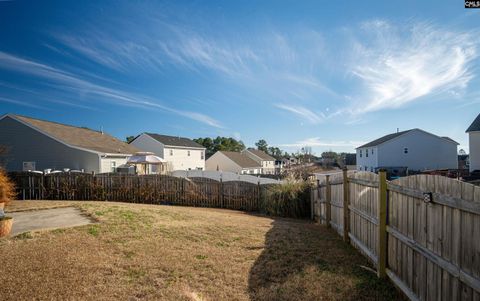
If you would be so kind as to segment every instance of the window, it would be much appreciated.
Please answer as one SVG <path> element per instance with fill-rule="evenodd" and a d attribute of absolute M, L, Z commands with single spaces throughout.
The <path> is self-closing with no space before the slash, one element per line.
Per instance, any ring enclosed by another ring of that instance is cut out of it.
<path fill-rule="evenodd" d="M 204 160 L 204 153 L 205 152 L 201 151 L 201 160 Z"/>
<path fill-rule="evenodd" d="M 360 157 L 362 157 L 362 150 L 360 150 L 360 154 L 359 152 Z"/>
<path fill-rule="evenodd" d="M 36 170 L 36 162 L 32 161 L 28 161 L 30 162 L 23 162 L 23 166 L 22 170 L 25 171 L 32 171 Z"/>
<path fill-rule="evenodd" d="M 368 149 L 366 149 L 365 154 L 367 158 L 368 156 Z"/>
<path fill-rule="evenodd" d="M 408 154 L 408 149 L 406 146 L 404 149 L 404 154 Z"/>
<path fill-rule="evenodd" d="M 187 156 L 190 156 L 190 151 L 188 150 L 187 152 Z"/>
<path fill-rule="evenodd" d="M 374 154 L 374 150 L 372 148 L 371 152 L 372 156 Z"/>
<path fill-rule="evenodd" d="M 116 161 L 111 161 L 111 172 L 115 172 L 116 168 Z"/>
<path fill-rule="evenodd" d="M 173 156 L 173 151 L 174 150 L 170 149 L 170 156 Z"/>

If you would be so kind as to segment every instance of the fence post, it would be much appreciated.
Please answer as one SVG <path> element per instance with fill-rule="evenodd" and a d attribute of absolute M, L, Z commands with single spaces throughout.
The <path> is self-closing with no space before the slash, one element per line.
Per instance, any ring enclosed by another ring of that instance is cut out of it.
<path fill-rule="evenodd" d="M 387 245 L 387 234 L 386 230 L 387 214 L 387 191 L 386 170 L 379 170 L 379 176 L 378 213 L 378 254 L 377 276 L 381 278 L 385 277 L 386 273 Z"/>
<path fill-rule="evenodd" d="M 316 197 L 318 212 L 319 215 L 318 216 L 317 222 L 320 224 L 321 224 L 321 198 L 320 200 L 321 192 L 320 181 L 321 180 L 317 179 L 316 193 Z"/>
<path fill-rule="evenodd" d="M 327 227 L 331 227 L 330 220 L 331 222 L 331 195 L 330 176 L 328 175 L 326 175 L 326 182 L 325 180 L 326 186 L 326 204 L 325 202 L 326 210 L 326 221 Z"/>
<path fill-rule="evenodd" d="M 315 189 L 318 189 L 315 187 L 310 187 L 310 195 L 311 211 L 311 220 L 314 221 L 314 216 L 315 218 L 314 211 L 315 203 L 314 205 L 315 199 Z"/>
<path fill-rule="evenodd" d="M 350 205 L 349 196 L 349 187 L 348 176 L 348 172 L 346 168 L 344 168 L 343 171 L 343 217 L 344 215 L 343 222 L 343 237 L 344 241 L 348 242 L 349 241 L 350 221 L 350 216 L 349 203 Z"/>
<path fill-rule="evenodd" d="M 219 198 L 221 206 L 221 208 L 225 208 L 224 204 L 223 189 L 223 182 L 222 178 L 220 178 L 219 193 Z"/>

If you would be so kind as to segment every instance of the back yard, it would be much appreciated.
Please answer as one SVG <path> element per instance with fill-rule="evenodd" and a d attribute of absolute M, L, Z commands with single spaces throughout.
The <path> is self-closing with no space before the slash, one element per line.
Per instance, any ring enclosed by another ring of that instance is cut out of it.
<path fill-rule="evenodd" d="M 73 228 L 27 233 L 15 237 L 0 240 L 1 267 L 0 278 L 0 294 L 3 300 L 36 299 L 122 299 L 209 300 L 367 300 L 399 299 L 396 290 L 386 281 L 377 280 L 375 274 L 363 268 L 369 263 L 352 247 L 342 242 L 337 234 L 321 226 L 298 220 L 266 217 L 234 211 L 197 208 L 100 202 L 14 202 L 9 210 L 71 205 L 77 206 L 97 219 L 100 223 Z"/>

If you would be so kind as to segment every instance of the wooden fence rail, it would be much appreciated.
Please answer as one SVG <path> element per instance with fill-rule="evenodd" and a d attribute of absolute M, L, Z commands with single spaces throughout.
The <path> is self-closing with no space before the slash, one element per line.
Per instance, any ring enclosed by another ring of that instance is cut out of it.
<path fill-rule="evenodd" d="M 379 175 L 367 172 L 359 172 L 349 176 L 345 171 L 342 175 L 335 175 L 318 182 L 311 195 L 313 218 L 319 222 L 333 228 L 348 242 L 357 248 L 376 266 L 379 277 L 389 277 L 411 300 L 480 300 L 480 187 L 437 175 L 416 175 L 387 182 L 382 171 Z"/>
<path fill-rule="evenodd" d="M 22 172 L 15 172 L 8 175 L 16 183 L 17 197 L 24 200 L 92 200 L 132 202 L 137 203 L 166 204 L 222 208 L 251 211 L 259 211 L 262 203 L 261 197 L 267 195 L 260 190 L 266 189 L 268 185 L 259 185 L 246 182 L 236 181 L 223 182 L 205 178 L 183 178 L 160 175 L 149 175 L 143 176 L 115 174 L 99 174 L 95 175 L 84 173 L 58 173 L 45 175 L 41 174 Z"/>

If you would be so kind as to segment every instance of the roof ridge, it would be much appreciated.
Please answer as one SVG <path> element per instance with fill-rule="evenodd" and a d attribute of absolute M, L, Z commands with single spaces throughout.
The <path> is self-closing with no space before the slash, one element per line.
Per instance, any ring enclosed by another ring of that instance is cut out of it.
<path fill-rule="evenodd" d="M 46 122 L 60 125 L 70 127 L 87 130 L 99 133 L 101 133 L 105 134 L 105 132 L 100 130 L 97 130 L 82 126 L 77 126 L 69 124 L 61 123 L 60 122 L 43 119 L 38 118 L 24 115 L 10 113 L 6 115 L 8 116 L 21 117 L 35 120 L 43 122 Z"/>

